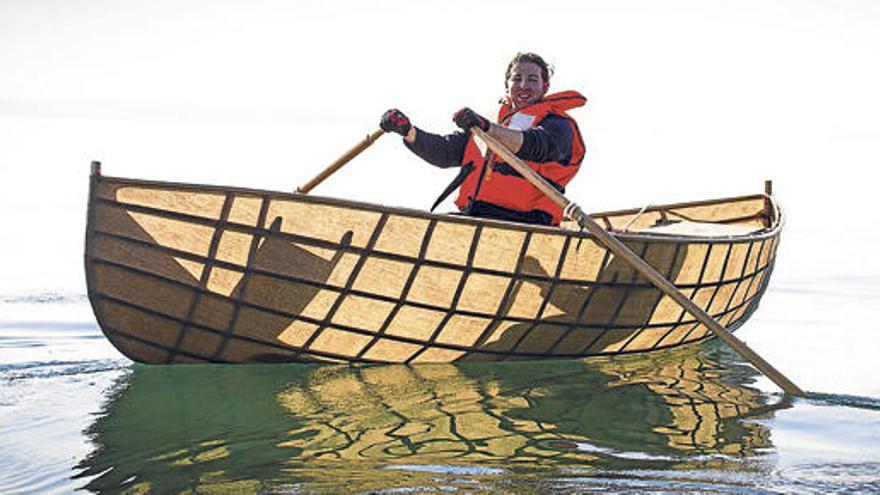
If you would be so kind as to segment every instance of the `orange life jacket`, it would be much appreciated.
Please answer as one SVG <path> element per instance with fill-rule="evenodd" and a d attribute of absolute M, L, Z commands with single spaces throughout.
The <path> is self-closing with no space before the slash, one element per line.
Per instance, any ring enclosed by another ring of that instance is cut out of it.
<path fill-rule="evenodd" d="M 471 136 L 466 145 L 461 164 L 471 170 L 461 184 L 455 204 L 464 212 L 472 202 L 480 201 L 490 203 L 507 209 L 525 212 L 538 210 L 551 214 L 554 226 L 562 220 L 562 210 L 543 193 L 532 185 L 508 164 L 501 161 L 490 152 L 486 153 L 483 143 L 478 144 Z M 551 162 L 525 162 L 534 170 L 563 193 L 564 188 L 577 172 L 585 154 L 584 142 L 576 123 L 565 111 L 585 105 L 586 98 L 576 91 L 564 91 L 546 96 L 536 103 L 514 110 L 509 101 L 503 102 L 497 120 L 498 124 L 521 130 L 537 126 L 543 118 L 550 114 L 561 116 L 570 123 L 573 135 L 570 158 L 567 163 Z"/>

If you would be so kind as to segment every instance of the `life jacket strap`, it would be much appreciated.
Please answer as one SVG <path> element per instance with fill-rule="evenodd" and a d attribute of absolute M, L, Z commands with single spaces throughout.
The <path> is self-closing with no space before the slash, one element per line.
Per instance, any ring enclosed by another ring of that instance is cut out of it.
<path fill-rule="evenodd" d="M 473 162 L 468 162 L 460 167 L 460 170 L 458 174 L 441 193 L 430 209 L 431 213 L 435 210 L 437 206 L 456 190 L 461 186 L 474 167 Z"/>

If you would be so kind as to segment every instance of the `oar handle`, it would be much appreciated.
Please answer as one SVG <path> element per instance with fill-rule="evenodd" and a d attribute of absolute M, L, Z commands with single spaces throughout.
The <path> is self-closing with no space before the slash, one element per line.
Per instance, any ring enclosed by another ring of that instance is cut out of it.
<path fill-rule="evenodd" d="M 375 131 L 353 147 L 326 168 L 306 184 L 297 188 L 296 192 L 303 194 L 307 194 L 314 188 L 339 169 L 358 155 L 367 148 L 381 136 L 385 131 L 381 129 Z"/>
<path fill-rule="evenodd" d="M 582 211 L 579 206 L 569 200 L 499 142 L 477 127 L 472 127 L 473 134 L 486 143 L 488 147 L 536 187 L 562 208 L 565 214 L 587 230 L 604 246 L 616 256 L 623 259 L 661 291 L 671 298 L 740 355 L 773 381 L 785 392 L 794 396 L 803 397 L 807 394 L 752 350 L 743 342 L 722 326 L 707 313 L 689 299 L 662 275 Z"/>

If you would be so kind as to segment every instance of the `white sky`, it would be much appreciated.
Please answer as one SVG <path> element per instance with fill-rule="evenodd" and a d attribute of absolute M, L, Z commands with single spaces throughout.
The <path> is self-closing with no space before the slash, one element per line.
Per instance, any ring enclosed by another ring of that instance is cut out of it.
<path fill-rule="evenodd" d="M 503 90 L 502 71 L 515 51 L 538 51 L 557 67 L 551 90 L 578 89 L 590 99 L 586 107 L 575 111 L 589 148 L 582 172 L 569 187 L 569 196 L 590 211 L 761 191 L 763 179 L 771 178 L 789 219 L 777 277 L 791 280 L 844 274 L 866 276 L 880 284 L 880 266 L 873 253 L 880 245 L 880 223 L 873 214 L 877 183 L 872 180 L 880 159 L 880 3 L 870 0 L 793 0 L 553 1 L 336 2 L 250 1 L 0 0 L 0 250 L 0 294 L 25 290 L 83 290 L 81 260 L 89 160 L 100 159 L 107 175 L 293 190 L 374 129 L 385 108 L 399 106 L 421 127 L 438 132 L 452 131 L 451 113 L 465 105 L 492 116 Z M 455 173 L 434 169 L 407 152 L 394 136 L 386 136 L 313 193 L 425 209 Z"/>

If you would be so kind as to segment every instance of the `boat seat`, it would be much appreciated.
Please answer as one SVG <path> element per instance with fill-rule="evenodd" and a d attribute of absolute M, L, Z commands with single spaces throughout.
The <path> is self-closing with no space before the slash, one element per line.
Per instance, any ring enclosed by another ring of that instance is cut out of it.
<path fill-rule="evenodd" d="M 763 230 L 765 227 L 756 227 L 755 225 L 727 224 L 687 221 L 677 221 L 651 226 L 637 232 L 667 234 L 685 236 L 715 237 L 718 236 L 738 236 L 751 234 Z"/>

